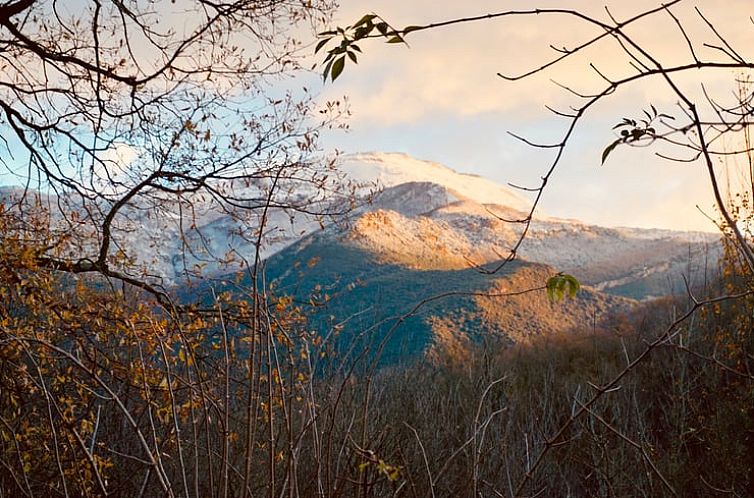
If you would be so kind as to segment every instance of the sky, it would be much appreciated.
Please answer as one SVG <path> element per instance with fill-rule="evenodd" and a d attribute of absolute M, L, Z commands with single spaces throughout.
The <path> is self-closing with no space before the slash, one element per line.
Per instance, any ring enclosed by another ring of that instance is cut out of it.
<path fill-rule="evenodd" d="M 572 47 L 598 32 L 592 27 L 563 17 L 542 15 L 462 24 L 409 35 L 409 46 L 372 41 L 360 44 L 364 52 L 357 66 L 349 65 L 338 81 L 322 85 L 323 98 L 333 100 L 347 97 L 351 109 L 350 132 L 325 134 L 323 144 L 347 153 L 369 151 L 402 152 L 418 158 L 440 162 L 461 172 L 478 174 L 498 182 L 535 187 L 552 162 L 553 150 L 537 150 L 511 137 L 510 131 L 538 142 L 559 142 L 569 123 L 546 109 L 545 104 L 563 111 L 580 100 L 555 84 L 553 80 L 586 94 L 601 89 L 604 83 L 589 63 L 613 79 L 633 72 L 619 46 L 611 40 L 523 81 L 507 82 L 496 73 L 514 74 L 537 67 L 554 55 L 550 45 Z M 657 157 L 658 147 L 641 149 L 618 147 L 601 167 L 601 151 L 617 137 L 611 127 L 625 117 L 638 117 L 653 104 L 660 111 L 679 116 L 678 99 L 660 79 L 622 88 L 584 116 L 543 196 L 541 213 L 609 226 L 629 226 L 714 231 L 716 227 L 707 217 L 717 218 L 708 177 L 702 164 L 670 162 Z M 377 13 L 396 28 L 505 10 L 533 8 L 535 2 L 479 0 L 464 2 L 445 0 L 344 0 L 334 24 L 343 26 L 354 22 L 366 13 Z M 700 59 L 722 59 L 719 52 L 703 44 L 721 44 L 694 9 L 695 5 L 746 58 L 754 52 L 754 26 L 750 18 L 754 11 L 749 1 L 686 1 L 671 11 L 686 28 Z M 670 15 L 662 13 L 633 27 L 629 33 L 667 65 L 691 61 L 688 44 Z M 593 0 L 538 1 L 536 6 L 575 8 L 606 21 L 605 4 L 618 20 L 659 4 L 648 0 L 598 2 Z M 724 101 L 731 101 L 737 74 L 727 70 L 697 71 L 678 79 L 682 88 L 699 97 L 702 82 L 709 93 Z M 734 166 L 720 163 L 717 167 L 722 176 Z"/>
<path fill-rule="evenodd" d="M 301 85 L 320 91 L 322 101 L 347 99 L 350 111 L 349 132 L 334 131 L 323 134 L 321 145 L 325 151 L 336 149 L 346 153 L 376 151 L 406 153 L 414 157 L 439 162 L 460 172 L 477 174 L 500 183 L 536 188 L 554 160 L 554 151 L 533 148 L 512 137 L 509 131 L 540 143 L 560 142 L 570 122 L 551 113 L 546 106 L 565 111 L 581 101 L 554 81 L 586 94 L 602 90 L 604 82 L 591 65 L 612 79 L 634 73 L 624 52 L 610 39 L 529 78 L 510 83 L 496 73 L 517 74 L 540 66 L 554 55 L 553 47 L 574 47 L 600 32 L 595 28 L 565 16 L 539 15 L 467 23 L 409 34 L 408 46 L 372 40 L 360 44 L 364 52 L 356 66 L 349 62 L 343 75 L 334 82 L 324 83 L 313 74 L 283 84 L 286 88 Z M 540 214 L 609 226 L 627 226 L 716 231 L 712 218 L 717 218 L 707 172 L 701 163 L 670 162 L 655 155 L 670 149 L 618 147 L 601 166 L 601 152 L 618 137 L 612 127 L 624 117 L 637 118 L 653 104 L 659 111 L 679 116 L 678 99 L 658 77 L 622 88 L 587 112 L 568 143 L 563 156 L 542 197 Z M 408 26 L 516 9 L 570 8 L 608 22 L 605 5 L 618 20 L 659 5 L 657 0 L 477 0 L 468 3 L 454 0 L 342 0 L 332 25 L 347 26 L 366 13 L 376 13 L 396 27 Z M 707 46 L 721 43 L 695 10 L 695 6 L 746 59 L 754 60 L 754 8 L 749 0 L 684 0 L 671 11 L 684 27 L 701 59 L 721 59 L 720 52 Z M 670 15 L 662 12 L 631 26 L 628 33 L 668 66 L 691 61 L 688 43 Z M 700 98 L 701 86 L 722 103 L 731 103 L 738 74 L 728 70 L 695 71 L 678 78 L 678 85 Z M 729 161 L 715 165 L 725 184 L 727 172 L 736 179 L 741 169 Z M 310 56 L 309 64 L 321 61 L 322 55 Z M 14 181 L 0 173 L 0 183 Z"/>

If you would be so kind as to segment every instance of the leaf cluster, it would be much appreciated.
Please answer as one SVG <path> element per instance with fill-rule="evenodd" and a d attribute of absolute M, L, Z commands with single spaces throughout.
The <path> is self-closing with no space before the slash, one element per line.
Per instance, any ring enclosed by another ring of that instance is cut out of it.
<path fill-rule="evenodd" d="M 546 287 L 548 298 L 553 301 L 562 301 L 567 296 L 573 299 L 581 288 L 579 281 L 570 274 L 559 273 L 547 280 Z"/>
<path fill-rule="evenodd" d="M 315 54 L 319 52 L 332 41 L 340 40 L 340 43 L 329 49 L 323 62 L 325 66 L 323 73 L 324 81 L 329 77 L 334 82 L 342 73 L 345 67 L 346 59 L 350 59 L 354 64 L 358 63 L 357 53 L 363 53 L 357 43 L 368 38 L 382 37 L 386 39 L 386 43 L 392 44 L 399 43 L 407 44 L 404 35 L 419 28 L 415 26 L 410 26 L 401 30 L 397 30 L 376 14 L 366 14 L 354 24 L 319 33 L 320 40 L 315 47 Z"/>
<path fill-rule="evenodd" d="M 656 123 L 664 118 L 671 120 L 675 118 L 667 114 L 658 112 L 654 105 L 650 105 L 651 111 L 643 110 L 644 118 L 637 120 L 625 117 L 611 129 L 619 130 L 620 137 L 615 140 L 602 151 L 601 163 L 604 164 L 611 152 L 620 144 L 635 144 L 640 141 L 648 139 L 652 141 L 658 138 L 655 122 Z"/>

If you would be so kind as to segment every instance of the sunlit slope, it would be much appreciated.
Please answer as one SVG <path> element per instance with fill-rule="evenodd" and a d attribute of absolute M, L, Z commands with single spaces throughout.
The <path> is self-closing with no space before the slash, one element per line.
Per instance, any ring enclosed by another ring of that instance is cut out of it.
<path fill-rule="evenodd" d="M 314 193 L 306 182 L 284 186 L 275 201 L 298 208 L 264 207 L 264 203 L 238 207 L 238 212 L 223 212 L 211 198 L 187 195 L 183 205 L 166 201 L 156 210 L 128 204 L 111 221 L 112 248 L 128 256 L 115 260 L 125 273 L 160 284 L 177 284 L 187 278 L 213 277 L 235 271 L 254 260 L 257 249 L 264 260 L 313 233 L 349 243 L 374 255 L 375 260 L 417 270 L 463 270 L 475 265 L 488 265 L 507 257 L 518 242 L 524 225 L 516 222 L 527 216 L 531 204 L 518 191 L 475 175 L 462 174 L 439 164 L 392 153 L 368 153 L 343 156 L 340 162 L 341 173 L 331 178 L 331 191 Z M 516 254 L 523 261 L 546 264 L 576 276 L 580 281 L 610 293 L 642 300 L 685 290 L 685 280 L 695 286 L 709 278 L 705 269 L 714 267 L 721 248 L 714 234 L 623 228 L 607 228 L 536 214 L 528 233 Z M 56 230 L 71 232 L 66 249 L 72 258 L 96 253 L 98 233 L 91 228 L 109 211 L 108 199 L 84 209 L 75 203 L 76 196 L 62 199 L 51 193 L 42 196 L 42 203 L 50 212 Z M 263 182 L 240 182 L 226 186 L 238 198 L 265 198 Z M 0 200 L 11 206 L 14 199 L 33 199 L 17 189 L 0 189 Z M 70 227 L 71 212 L 77 210 L 95 219 Z M 338 213 L 351 208 L 346 217 L 318 216 L 317 212 Z M 69 216 L 59 214 L 60 205 L 65 207 Z M 264 236 L 258 246 L 260 228 Z"/>
<path fill-rule="evenodd" d="M 352 357 L 368 347 L 371 359 L 379 351 L 384 340 L 381 362 L 393 363 L 400 360 L 448 352 L 457 357 L 463 357 L 473 343 L 492 338 L 507 343 L 527 341 L 533 336 L 565 331 L 611 313 L 628 309 L 633 301 L 584 288 L 576 299 L 558 303 L 551 302 L 542 289 L 511 297 L 502 295 L 541 287 L 555 271 L 548 266 L 519 262 L 510 263 L 496 275 L 483 274 L 474 269 L 419 269 L 381 261 L 379 255 L 349 242 L 316 234 L 280 252 L 268 260 L 265 266 L 266 277 L 276 294 L 293 296 L 310 318 L 310 327 L 324 337 L 334 335 L 339 336 L 339 354 Z"/>

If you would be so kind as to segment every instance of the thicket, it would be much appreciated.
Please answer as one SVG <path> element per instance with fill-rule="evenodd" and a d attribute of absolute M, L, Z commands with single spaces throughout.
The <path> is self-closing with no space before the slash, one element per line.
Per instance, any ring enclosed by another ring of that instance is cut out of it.
<path fill-rule="evenodd" d="M 684 321 L 677 320 L 694 302 L 688 298 L 664 299 L 643 306 L 634 313 L 557 336 L 544 336 L 529 344 L 507 347 L 489 342 L 461 363 L 451 358 L 375 370 L 367 368 L 375 351 L 366 351 L 334 369 L 332 340 L 310 330 L 300 308 L 284 296 L 217 296 L 214 315 L 200 309 L 170 316 L 143 297 L 89 278 L 75 281 L 35 265 L 34 248 L 19 236 L 24 221 L 3 210 L 0 289 L 0 487 L 3 496 L 266 496 L 270 497 L 505 496 L 745 496 L 753 490 L 754 433 L 752 296 L 725 299 L 700 307 Z M 750 279 L 731 253 L 713 295 L 737 295 L 747 290 Z"/>

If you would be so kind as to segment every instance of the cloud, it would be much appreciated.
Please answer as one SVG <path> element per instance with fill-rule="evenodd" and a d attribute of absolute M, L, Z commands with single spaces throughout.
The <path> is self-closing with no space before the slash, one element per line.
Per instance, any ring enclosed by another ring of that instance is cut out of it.
<path fill-rule="evenodd" d="M 548 104 L 564 109 L 579 99 L 551 83 L 553 79 L 581 92 L 589 93 L 604 88 L 605 82 L 589 63 L 593 63 L 604 74 L 613 79 L 635 73 L 628 57 L 611 38 L 540 75 L 518 82 L 507 82 L 496 76 L 497 72 L 517 74 L 536 67 L 556 56 L 550 45 L 571 48 L 601 31 L 578 20 L 562 16 L 542 15 L 477 22 L 412 34 L 408 38 L 411 47 L 368 43 L 361 45 L 365 52 L 358 67 L 350 67 L 339 81 L 327 91 L 332 94 L 348 94 L 356 120 L 383 125 L 406 123 L 439 114 L 461 116 L 477 115 L 492 112 L 524 118 Z M 500 3 L 492 0 L 480 0 L 474 3 L 454 2 L 386 0 L 380 3 L 377 13 L 398 27 L 501 10 Z M 670 16 L 661 13 L 627 31 L 644 45 L 649 46 L 663 64 L 692 61 L 685 39 Z M 703 12 L 743 51 L 754 45 L 754 34 L 748 18 L 749 3 L 742 0 L 727 1 L 724 8 L 709 2 L 699 4 Z M 703 47 L 703 43 L 721 44 L 690 5 L 683 4 L 673 12 L 689 27 L 688 35 L 694 39 L 698 56 L 720 58 L 719 51 Z M 537 7 L 566 7 L 582 10 L 604 21 L 609 20 L 603 7 L 590 0 L 566 2 L 537 2 Z M 642 0 L 633 2 L 607 2 L 615 16 L 624 19 L 644 9 L 658 5 L 656 1 Z M 352 22 L 371 9 L 372 4 L 362 0 L 349 1 L 340 16 L 341 25 Z M 646 99 L 676 100 L 667 89 L 665 96 L 657 94 L 665 84 L 654 81 L 637 88 Z M 723 88 L 731 83 L 732 75 L 727 70 L 705 75 L 705 80 L 710 86 Z M 532 9 L 531 1 L 506 2 L 505 8 Z M 690 76 L 687 83 L 698 85 L 698 80 Z"/>
<path fill-rule="evenodd" d="M 518 82 L 508 82 L 496 76 L 496 72 L 518 73 L 537 67 L 555 54 L 550 45 L 573 47 L 597 32 L 564 17 L 535 16 L 452 26 L 409 35 L 410 48 L 374 42 L 361 44 L 365 54 L 334 84 L 324 88 L 328 95 L 348 95 L 354 117 L 347 137 L 327 137 L 328 141 L 349 151 L 377 150 L 400 151 L 446 164 L 462 172 L 477 173 L 502 183 L 536 186 L 553 161 L 553 151 L 533 149 L 505 134 L 509 129 L 539 142 L 558 142 L 569 123 L 546 110 L 545 103 L 563 111 L 582 101 L 553 83 L 553 79 L 585 94 L 603 89 L 606 84 L 590 63 L 611 79 L 635 73 L 629 58 L 612 39 L 542 73 Z M 671 163 L 656 156 L 657 146 L 646 149 L 617 148 L 606 166 L 600 166 L 600 153 L 616 137 L 611 127 L 623 117 L 638 117 L 652 103 L 662 111 L 683 117 L 678 97 L 660 77 L 624 87 L 587 112 L 575 133 L 543 197 L 542 213 L 553 216 L 578 218 L 589 223 L 715 231 L 714 225 L 696 208 L 717 219 L 708 176 L 702 164 Z M 697 56 L 704 61 L 725 59 L 719 50 L 703 46 L 723 44 L 694 10 L 696 5 L 735 49 L 749 60 L 754 58 L 754 33 L 750 20 L 750 0 L 702 1 L 675 5 L 673 12 L 686 26 Z M 467 2 L 424 0 L 382 0 L 375 9 L 373 1 L 348 0 L 337 23 L 344 26 L 372 9 L 398 27 L 499 11 L 501 2 L 494 0 Z M 652 51 L 664 67 L 694 61 L 683 34 L 669 15 L 662 12 L 628 30 L 629 35 Z M 701 86 L 722 103 L 734 103 L 735 76 L 730 69 L 696 70 L 673 77 L 681 89 L 704 102 Z M 578 9 L 607 21 L 604 3 L 591 0 L 553 1 L 509 0 L 504 3 L 505 9 L 556 8 Z M 614 1 L 607 1 L 610 11 L 620 20 L 659 4 L 658 0 Z"/>
<path fill-rule="evenodd" d="M 115 143 L 98 156 L 101 161 L 93 171 L 93 181 L 96 187 L 106 194 L 118 194 L 127 190 L 135 184 L 138 179 L 138 174 L 135 174 L 133 166 L 134 162 L 137 158 L 139 153 L 138 149 L 126 143 Z"/>

